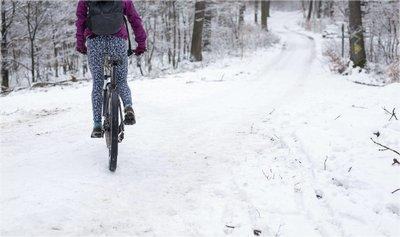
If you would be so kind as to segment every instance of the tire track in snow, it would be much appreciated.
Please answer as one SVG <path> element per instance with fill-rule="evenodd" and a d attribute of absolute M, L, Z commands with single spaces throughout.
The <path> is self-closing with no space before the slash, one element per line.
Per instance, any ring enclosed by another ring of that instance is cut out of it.
<path fill-rule="evenodd" d="M 268 87 L 272 87 L 279 79 L 284 79 L 280 76 L 279 72 L 283 71 L 288 73 L 290 77 L 284 80 L 290 80 L 289 86 L 283 93 L 274 99 L 279 102 L 273 104 L 275 108 L 279 109 L 284 101 L 288 97 L 295 99 L 296 96 L 300 96 L 303 92 L 300 88 L 305 85 L 309 77 L 310 69 L 308 66 L 314 63 L 316 52 L 314 39 L 306 36 L 300 33 L 287 29 L 287 31 L 280 32 L 285 40 L 286 47 L 281 49 L 280 53 L 277 56 L 278 60 L 273 60 L 266 65 L 265 69 L 258 73 L 257 75 L 262 75 L 266 78 L 276 75 L 275 80 L 269 81 L 263 80 Z M 255 205 L 251 200 L 245 190 L 238 185 L 236 180 L 233 180 L 234 189 L 238 200 L 237 205 L 243 207 L 240 209 L 247 209 L 249 223 L 253 229 L 263 226 L 261 216 Z M 339 232 L 343 235 L 343 231 L 329 231 L 324 228 L 322 224 L 317 221 L 318 217 L 314 217 L 306 205 L 304 199 L 304 193 L 300 191 L 300 194 L 294 194 L 295 200 L 306 214 L 308 218 L 312 220 L 321 236 L 325 236 L 329 233 L 334 232 L 336 236 Z M 300 57 L 295 57 L 298 50 L 301 53 L 305 43 L 307 49 L 305 54 Z M 326 208 L 318 204 L 318 200 L 313 200 L 313 205 L 317 204 L 317 208 L 325 209 Z M 315 187 L 308 191 L 315 199 Z M 300 73 L 295 74 L 291 67 L 294 65 L 296 69 L 300 69 Z M 311 176 L 307 175 L 307 183 L 316 176 L 312 174 Z M 282 141 L 282 145 L 287 147 L 288 149 L 292 149 L 287 143 Z M 309 169 L 300 169 L 300 173 L 307 173 Z M 234 215 L 230 209 L 225 215 Z M 306 58 L 306 60 L 301 61 L 301 57 Z M 267 229 L 271 230 L 272 228 L 267 225 Z M 299 36 L 302 40 L 298 43 Z M 232 171 L 232 175 L 234 178 L 234 174 Z M 297 35 L 297 37 L 292 36 Z"/>
<path fill-rule="evenodd" d="M 274 103 L 274 108 L 279 109 L 284 102 L 282 101 L 290 101 L 289 97 L 294 100 L 304 92 L 300 89 L 305 85 L 310 75 L 310 69 L 316 57 L 316 46 L 313 38 L 285 27 L 286 31 L 281 32 L 285 39 L 292 39 L 285 42 L 287 47 L 280 52 L 278 60 L 267 65 L 272 67 L 268 67 L 259 74 L 268 75 L 273 75 L 278 71 L 289 72 L 290 79 L 294 81 L 293 85 L 285 92 L 281 98 L 277 98 L 278 103 Z M 303 163 L 299 172 L 307 177 L 305 181 L 304 189 L 309 189 L 295 194 L 298 203 L 309 218 L 313 221 L 321 236 L 337 235 L 346 236 L 341 224 L 337 219 L 333 210 L 325 200 L 318 200 L 315 193 L 322 189 L 312 180 L 316 180 L 316 176 L 313 170 L 315 168 L 305 154 L 300 148 L 294 146 L 292 142 L 281 140 L 282 144 L 287 147 L 293 154 L 301 159 Z M 327 227 L 325 223 L 321 223 L 319 219 L 325 209 L 329 215 L 333 226 Z M 307 50 L 306 54 L 296 58 L 293 52 L 304 46 L 305 43 Z M 299 74 L 290 74 L 294 65 L 301 69 Z M 255 209 L 254 205 L 248 201 L 248 206 L 251 207 L 249 211 L 251 214 L 251 209 Z M 293 35 L 301 36 L 303 40 L 297 41 L 300 37 L 293 37 Z M 242 196 L 247 196 L 245 191 L 241 190 Z M 257 226 L 256 222 L 253 217 L 253 226 Z M 312 195 L 312 197 L 307 197 L 304 195 Z M 240 187 L 236 184 L 237 190 Z M 301 59 L 306 57 L 306 61 Z M 318 209 L 313 211 L 310 209 Z M 272 83 L 267 83 L 271 85 Z"/>
<path fill-rule="evenodd" d="M 308 217 L 310 217 L 318 227 L 318 229 L 322 236 L 336 236 L 339 234 L 342 236 L 347 236 L 344 230 L 340 221 L 336 217 L 336 213 L 326 200 L 328 199 L 323 195 L 322 191 L 322 186 L 318 182 L 318 178 L 314 170 L 317 169 L 306 153 L 298 143 L 298 140 L 294 134 L 288 136 L 286 135 L 282 136 L 280 141 L 286 145 L 289 149 L 302 163 L 301 168 L 301 174 L 307 177 L 305 180 L 306 184 L 304 186 L 307 192 L 299 192 L 299 203 L 307 213 Z M 330 230 L 328 231 L 325 224 L 323 225 L 320 220 L 324 215 L 323 210 L 327 212 L 331 221 L 323 220 L 336 227 L 336 230 Z M 316 195 L 322 195 L 320 199 Z"/>
<path fill-rule="evenodd" d="M 280 142 L 285 146 L 304 163 L 299 167 L 304 167 L 301 172 L 307 176 L 306 182 L 308 182 L 311 190 L 307 190 L 307 194 L 313 196 L 313 198 L 306 198 L 303 191 L 297 193 L 298 202 L 309 218 L 312 219 L 315 224 L 318 228 L 319 233 L 323 236 L 338 236 L 336 235 L 347 236 L 341 224 L 335 216 L 335 212 L 333 210 L 325 200 L 318 200 L 316 197 L 316 193 L 321 189 L 319 185 L 312 180 L 317 180 L 314 170 L 315 168 L 303 150 L 296 145 L 296 138 L 291 137 L 290 140 L 278 133 L 280 138 Z M 308 48 L 310 49 L 309 54 L 304 56 L 307 60 L 302 61 L 300 65 L 303 69 L 299 75 L 294 76 L 296 80 L 296 84 L 285 93 L 284 97 L 289 97 L 295 99 L 303 93 L 301 89 L 307 82 L 307 80 L 310 76 L 310 67 L 314 62 L 316 55 L 316 48 L 314 40 L 312 37 L 296 31 L 292 30 L 288 27 L 284 26 L 287 31 L 283 34 L 291 33 L 300 36 L 307 41 Z M 322 210 L 326 210 L 332 220 L 336 230 L 327 230 L 325 225 L 319 221 L 317 221 L 323 211 L 310 211 L 315 208 Z M 289 63 L 294 58 L 288 53 L 285 58 L 278 63 L 282 64 L 277 69 L 286 70 L 291 70 L 288 66 L 296 63 L 297 62 Z M 274 104 L 277 109 L 283 105 L 284 101 L 292 101 L 286 99 Z M 296 45 L 289 45 L 289 47 L 293 47 L 292 50 L 296 50 Z M 276 127 L 286 127 L 282 124 Z M 309 201 L 313 204 L 308 205 Z M 301 57 L 296 59 L 301 60 Z"/>

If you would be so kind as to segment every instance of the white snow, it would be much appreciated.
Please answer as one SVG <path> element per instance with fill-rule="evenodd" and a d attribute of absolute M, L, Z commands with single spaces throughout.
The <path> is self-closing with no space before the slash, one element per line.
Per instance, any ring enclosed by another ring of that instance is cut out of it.
<path fill-rule="evenodd" d="M 260 230 L 263 236 L 400 236 L 400 191 L 392 194 L 400 186 L 399 165 L 392 166 L 392 160 L 400 157 L 389 151 L 381 151 L 370 139 L 377 130 L 382 135 L 375 140 L 400 151 L 400 122 L 390 118 L 381 107 L 400 110 L 400 83 L 378 88 L 360 85 L 330 73 L 321 55 L 322 37 L 301 30 L 294 19 L 300 18 L 300 13 L 274 13 L 269 26 L 281 39 L 281 43 L 274 48 L 247 55 L 243 58 L 228 58 L 196 71 L 177 74 L 156 79 L 131 81 L 138 124 L 127 129 L 126 138 L 120 147 L 117 173 L 110 173 L 107 168 L 108 158 L 104 140 L 90 140 L 91 124 L 90 83 L 61 87 L 16 92 L 0 98 L 1 158 L 1 215 L 0 232 L 2 236 L 15 235 L 40 236 L 47 235 L 202 236 L 254 236 L 253 231 Z"/>

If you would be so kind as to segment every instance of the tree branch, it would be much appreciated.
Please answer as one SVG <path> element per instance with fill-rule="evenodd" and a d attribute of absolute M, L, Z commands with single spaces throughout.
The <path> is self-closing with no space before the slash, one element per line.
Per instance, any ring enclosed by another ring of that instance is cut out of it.
<path fill-rule="evenodd" d="M 16 63 L 24 68 L 28 70 L 31 70 L 31 68 L 22 63 L 11 58 L 7 59 L 15 63 Z"/>
<path fill-rule="evenodd" d="M 377 142 L 372 138 L 369 138 L 373 141 L 372 142 L 379 146 L 383 147 L 385 150 L 389 150 L 395 153 L 400 156 L 400 152 L 397 151 L 389 147 L 384 145 Z"/>

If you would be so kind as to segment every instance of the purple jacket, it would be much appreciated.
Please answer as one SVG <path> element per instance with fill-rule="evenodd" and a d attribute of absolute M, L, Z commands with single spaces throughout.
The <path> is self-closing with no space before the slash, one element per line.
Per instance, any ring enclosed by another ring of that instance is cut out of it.
<path fill-rule="evenodd" d="M 141 18 L 135 9 L 132 0 L 122 0 L 123 4 L 123 14 L 126 15 L 129 22 L 134 32 L 135 38 L 139 48 L 146 49 L 146 33 L 143 27 Z M 77 19 L 75 24 L 77 29 L 76 34 L 77 46 L 76 44 L 77 49 L 85 49 L 86 38 L 95 35 L 86 26 L 86 21 L 88 13 L 88 7 L 85 0 L 79 0 L 76 13 Z M 122 38 L 126 40 L 128 37 L 128 33 L 125 25 L 122 25 L 120 30 L 114 34 L 114 36 Z"/>

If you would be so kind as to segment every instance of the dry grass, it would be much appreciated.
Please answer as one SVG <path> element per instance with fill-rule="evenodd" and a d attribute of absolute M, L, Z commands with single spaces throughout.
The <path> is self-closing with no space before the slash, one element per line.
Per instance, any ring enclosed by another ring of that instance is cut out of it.
<path fill-rule="evenodd" d="M 329 64 L 330 70 L 336 73 L 342 74 L 343 73 L 347 70 L 348 66 L 348 62 L 344 59 L 333 49 L 329 47 L 323 52 L 323 55 L 329 60 Z"/>
<path fill-rule="evenodd" d="M 388 66 L 387 70 L 387 74 L 391 80 L 392 83 L 396 82 L 400 82 L 400 59 L 398 58 Z"/>

